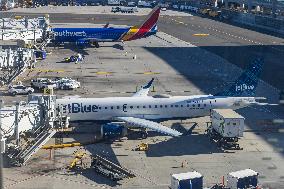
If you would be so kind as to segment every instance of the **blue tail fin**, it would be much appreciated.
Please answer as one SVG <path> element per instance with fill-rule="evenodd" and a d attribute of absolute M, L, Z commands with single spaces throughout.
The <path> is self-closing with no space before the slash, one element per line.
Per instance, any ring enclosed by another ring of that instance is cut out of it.
<path fill-rule="evenodd" d="M 259 77 L 262 71 L 264 63 L 263 58 L 257 58 L 250 64 L 249 64 L 247 68 L 244 72 L 230 88 L 226 90 L 215 95 L 216 96 L 254 96 L 255 94 L 258 83 Z"/>

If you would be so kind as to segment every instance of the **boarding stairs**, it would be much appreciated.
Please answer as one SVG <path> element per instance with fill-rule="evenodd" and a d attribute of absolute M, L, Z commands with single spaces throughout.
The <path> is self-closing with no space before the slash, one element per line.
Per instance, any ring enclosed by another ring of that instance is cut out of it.
<path fill-rule="evenodd" d="M 16 77 L 20 75 L 25 70 L 25 66 L 26 65 L 22 64 L 17 67 L 12 69 L 13 68 L 9 69 L 2 69 L 0 72 L 0 86 L 3 85 L 8 85 L 16 79 Z"/>
<path fill-rule="evenodd" d="M 40 134 L 39 132 L 38 136 L 31 141 L 30 141 L 28 145 L 23 149 L 14 157 L 15 163 L 17 165 L 25 165 L 26 163 L 32 156 L 34 154 L 44 145 L 48 142 L 50 138 L 55 135 L 56 131 L 57 130 L 52 129 L 48 130 L 49 131 L 43 130 Z"/>
<path fill-rule="evenodd" d="M 113 170 L 111 171 L 117 173 L 120 175 L 122 175 L 122 177 L 131 177 L 129 178 L 135 177 L 135 174 L 131 171 L 124 167 L 118 165 L 100 156 L 96 154 L 92 159 L 92 167 L 99 166 L 101 165 L 109 170 Z"/>

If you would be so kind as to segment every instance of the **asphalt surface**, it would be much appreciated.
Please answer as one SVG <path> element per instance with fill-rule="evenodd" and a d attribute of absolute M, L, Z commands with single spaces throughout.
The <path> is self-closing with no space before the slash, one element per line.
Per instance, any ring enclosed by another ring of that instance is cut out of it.
<path fill-rule="evenodd" d="M 270 84 L 280 90 L 284 90 L 284 79 L 283 74 L 284 66 L 283 62 L 284 58 L 284 39 L 239 27 L 225 23 L 206 18 L 202 18 L 198 16 L 169 16 L 165 15 L 160 17 L 158 24 L 159 30 L 185 41 L 189 42 L 194 45 L 198 46 L 217 55 L 242 68 L 245 68 L 247 64 L 251 62 L 255 57 L 260 56 L 264 57 L 265 65 L 264 71 L 261 77 L 262 79 Z M 110 23 L 116 25 L 136 25 L 144 20 L 145 16 L 127 15 L 86 14 L 74 14 L 52 13 L 50 15 L 51 23 L 86 23 L 103 24 Z M 25 13 L 17 13 L 17 15 L 42 16 L 41 14 Z M 10 16 L 14 13 L 2 13 L 3 16 Z M 185 48 L 183 53 L 190 53 Z"/>
<path fill-rule="evenodd" d="M 7 166 L 4 170 L 4 182 L 5 188 L 17 189 L 60 188 L 66 189 L 91 188 L 168 189 L 171 174 L 197 170 L 204 176 L 204 187 L 219 183 L 222 176 L 232 171 L 250 168 L 259 172 L 260 176 L 259 183 L 272 189 L 283 188 L 284 183 L 283 146 L 284 146 L 282 125 L 272 123 L 272 119 L 283 119 L 284 113 L 282 106 L 264 107 L 255 106 L 250 108 L 245 108 L 238 111 L 241 115 L 245 116 L 246 130 L 239 143 L 243 150 L 224 150 L 209 139 L 205 132 L 209 116 L 184 120 L 173 120 L 161 122 L 166 126 L 187 134 L 178 138 L 174 138 L 150 131 L 148 139 L 140 139 L 138 134 L 129 132 L 126 138 L 113 142 L 106 142 L 79 147 L 54 150 L 50 159 L 49 151 L 41 150 L 32 157 L 27 166 L 19 167 L 12 167 Z M 241 74 L 242 70 L 216 55 L 159 31 L 157 35 L 140 40 L 131 41 L 122 45 L 111 43 L 102 43 L 100 48 L 93 48 L 79 49 L 68 45 L 55 48 L 48 46 L 47 50 L 52 53 L 44 60 L 39 61 L 35 69 L 24 72 L 18 79 L 27 85 L 33 77 L 70 77 L 81 82 L 81 87 L 74 90 L 54 90 L 57 98 L 75 95 L 86 97 L 129 96 L 136 92 L 136 87 L 143 85 L 153 78 L 155 89 L 151 88 L 150 97 L 157 94 L 184 95 L 202 94 L 206 91 L 214 91 L 215 86 L 229 79 L 234 80 Z M 83 160 L 83 165 L 90 166 L 90 155 L 98 154 L 135 172 L 136 177 L 115 182 L 95 172 L 91 169 L 84 169 L 78 164 L 78 169 L 70 170 L 66 169 L 77 152 L 85 152 L 89 155 Z M 63 135 L 63 142 L 88 142 L 94 138 L 95 134 L 100 135 L 100 124 L 92 122 L 80 122 L 75 124 L 71 123 L 74 134 L 68 132 Z M 81 64 L 65 63 L 62 59 L 79 51 L 87 56 Z M 264 82 L 260 82 L 257 91 L 258 95 L 274 97 L 275 93 L 270 85 Z M 5 103 L 22 100 L 26 101 L 26 94 L 17 96 L 4 96 Z M 134 151 L 131 149 L 143 142 L 149 144 L 149 150 L 145 152 Z M 61 136 L 56 136 L 48 142 L 54 144 L 54 139 Z M 192 128 L 194 124 L 197 124 L 191 133 L 187 131 Z M 185 166 L 181 166 L 184 161 L 189 163 Z"/>
<path fill-rule="evenodd" d="M 223 90 L 217 87 L 225 80 L 228 84 L 236 79 L 242 71 L 232 64 L 242 68 L 256 56 L 264 56 L 266 63 L 262 78 L 274 87 L 262 82 L 260 84 L 258 94 L 265 96 L 276 98 L 277 89 L 283 89 L 283 48 L 282 43 L 283 39 L 208 19 L 195 16 L 182 17 L 178 16 L 162 16 L 159 21 L 159 29 L 169 35 L 160 32 L 157 36 L 143 40 L 132 41 L 123 46 L 121 44 L 105 43 L 98 49 L 92 48 L 84 50 L 66 47 L 55 48 L 47 59 L 42 61 L 39 65 L 28 77 L 45 77 L 64 76 L 79 79 L 83 87 L 73 91 L 56 91 L 57 96 L 78 95 L 86 97 L 121 96 L 127 96 L 135 92 L 135 86 L 140 86 L 155 76 L 156 93 L 168 93 L 172 95 L 211 94 Z M 48 171 L 60 167 L 69 163 L 73 157 L 74 148 L 56 152 L 53 164 L 46 160 L 49 152 L 42 152 L 44 159 L 36 156 L 30 166 L 5 170 L 6 188 L 44 188 L 44 186 L 56 186 L 60 188 L 113 188 L 168 188 L 171 173 L 175 173 L 196 170 L 204 174 L 206 187 L 220 180 L 221 176 L 229 172 L 249 167 L 261 173 L 261 182 L 272 188 L 283 188 L 283 132 L 282 125 L 275 125 L 270 122 L 274 119 L 283 119 L 284 112 L 281 106 L 255 108 L 255 107 L 239 110 L 240 114 L 246 116 L 246 133 L 239 143 L 245 150 L 224 152 L 211 143 L 204 133 L 206 126 L 205 121 L 209 118 L 191 119 L 184 123 L 168 122 L 164 123 L 168 127 L 188 129 L 195 120 L 199 125 L 193 134 L 182 138 L 169 140 L 164 136 L 151 135 L 149 139 L 144 141 L 150 144 L 150 150 L 146 153 L 137 152 L 130 150 L 143 141 L 130 139 L 122 144 L 102 144 L 89 146 L 87 150 L 93 154 L 97 153 L 110 157 L 138 173 L 137 178 L 116 183 L 110 181 L 92 172 L 69 173 L 64 171 Z M 119 25 L 135 25 L 143 20 L 144 16 L 130 16 L 87 14 L 50 14 L 51 23 L 87 23 L 104 24 L 108 22 Z M 83 64 L 67 64 L 60 61 L 65 57 L 72 55 L 77 51 L 87 55 Z M 181 163 L 186 159 L 189 163 L 189 167 L 181 168 Z M 179 39 L 186 41 L 201 48 L 193 48 Z M 19 99 L 19 97 L 5 97 L 12 102 Z M 64 142 L 71 142 L 68 137 Z M 45 169 L 38 174 L 39 169 Z M 134 54 L 139 58 L 133 59 Z M 30 14 L 34 16 L 40 16 L 37 14 Z M 84 139 L 89 138 L 83 135 Z M 174 35 L 177 39 L 172 39 Z M 30 78 L 26 78 L 27 83 Z"/>

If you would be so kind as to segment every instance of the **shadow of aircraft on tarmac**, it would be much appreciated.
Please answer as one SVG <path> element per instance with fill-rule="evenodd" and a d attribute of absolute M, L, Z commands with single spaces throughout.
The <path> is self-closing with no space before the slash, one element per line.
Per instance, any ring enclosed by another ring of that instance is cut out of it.
<path fill-rule="evenodd" d="M 264 68 L 260 78 L 265 82 L 261 81 L 256 92 L 256 96 L 266 97 L 269 103 L 279 103 L 279 91 L 284 90 L 284 79 L 283 74 L 284 66 L 283 62 L 284 58 L 284 46 L 274 45 L 252 45 L 250 46 L 213 46 L 191 47 L 145 47 L 146 50 L 160 58 L 195 86 L 203 93 L 208 94 L 215 94 L 229 87 L 240 75 L 243 69 L 254 59 L 260 56 L 264 58 Z M 268 143 L 279 150 L 280 153 L 284 154 L 284 142 L 282 142 L 281 134 L 277 129 L 278 134 L 273 135 L 277 143 L 272 142 L 267 135 L 272 133 L 269 133 L 264 130 L 258 129 L 262 126 L 258 122 L 265 119 L 266 120 L 280 119 L 284 119 L 284 110 L 283 106 L 269 106 L 271 107 L 262 107 L 246 108 L 238 110 L 242 115 L 246 117 L 246 124 L 253 130 L 257 129 L 260 136 Z M 175 138 L 171 140 L 150 146 L 150 150 L 146 155 L 153 157 L 158 156 L 175 155 L 204 153 L 206 150 L 205 146 L 200 146 L 196 147 L 196 141 L 205 140 L 209 140 L 205 136 L 199 135 L 193 135 L 182 138 Z M 162 149 L 162 152 L 157 153 L 154 149 Z M 284 125 L 279 124 L 278 129 L 283 128 Z M 265 108 L 269 111 L 262 111 L 263 108 Z M 185 86 L 185 90 L 190 90 Z M 214 153 L 213 149 L 210 151 Z"/>

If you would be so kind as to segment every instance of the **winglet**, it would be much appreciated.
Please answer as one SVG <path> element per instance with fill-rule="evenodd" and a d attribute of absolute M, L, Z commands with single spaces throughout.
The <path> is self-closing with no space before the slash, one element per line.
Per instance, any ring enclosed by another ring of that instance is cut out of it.
<path fill-rule="evenodd" d="M 105 24 L 103 28 L 108 28 L 109 26 L 109 22 Z"/>
<path fill-rule="evenodd" d="M 148 95 L 151 85 L 152 86 L 154 79 L 153 77 L 146 85 L 141 87 L 141 89 L 134 94 L 133 97 L 144 97 Z"/>
<path fill-rule="evenodd" d="M 151 87 L 154 80 L 154 78 L 152 78 L 148 83 L 148 84 L 141 88 L 146 89 Z"/>

